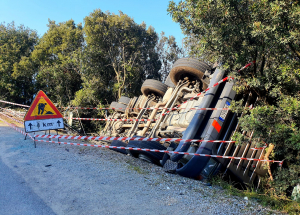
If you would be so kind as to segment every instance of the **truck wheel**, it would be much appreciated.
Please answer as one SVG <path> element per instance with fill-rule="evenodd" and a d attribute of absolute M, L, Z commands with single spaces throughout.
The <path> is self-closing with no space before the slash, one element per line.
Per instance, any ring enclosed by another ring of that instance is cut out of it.
<path fill-rule="evenodd" d="M 206 70 L 211 70 L 211 67 L 207 64 L 203 62 L 198 61 L 197 59 L 189 58 L 180 58 L 182 59 L 178 59 L 174 64 L 169 74 L 172 81 L 176 86 L 178 82 L 186 76 L 191 76 L 196 79 L 201 80 Z"/>
<path fill-rule="evenodd" d="M 136 158 L 138 158 L 139 154 L 139 151 L 133 150 L 131 150 L 127 149 L 127 153 Z M 140 141 L 129 141 L 128 145 L 126 146 L 128 147 L 137 148 L 141 148 L 138 146 L 138 142 Z"/>
<path fill-rule="evenodd" d="M 122 146 L 126 147 L 127 145 L 127 144 L 121 141 L 115 140 L 113 142 L 112 140 L 111 146 Z M 108 148 L 111 150 L 122 153 L 123 154 L 128 154 L 126 150 L 124 149 L 118 149 Z"/>
<path fill-rule="evenodd" d="M 175 86 L 170 77 L 170 74 L 169 74 L 166 79 L 165 82 L 166 85 L 172 88 L 175 88 Z"/>
<path fill-rule="evenodd" d="M 155 161 L 150 158 L 152 157 L 149 157 L 143 154 L 139 154 L 138 158 L 139 156 L 139 160 L 140 159 L 145 161 L 149 163 L 154 163 Z"/>
<path fill-rule="evenodd" d="M 168 88 L 168 86 L 166 84 L 162 83 L 159 81 L 152 79 L 146 79 L 141 88 L 141 93 L 142 91 L 143 95 L 147 96 L 152 93 L 153 93 L 159 96 L 163 97 Z"/>
<path fill-rule="evenodd" d="M 121 96 L 118 102 L 125 105 L 128 105 L 131 99 L 129 97 Z"/>
<path fill-rule="evenodd" d="M 116 110 L 117 112 L 124 113 L 127 107 L 128 106 L 120 103 L 117 103 L 116 107 L 117 109 Z"/>
<path fill-rule="evenodd" d="M 132 150 L 128 150 L 127 152 L 134 157 L 141 157 L 143 160 L 150 161 L 155 164 L 160 165 L 160 163 L 159 161 L 163 159 L 164 153 L 154 152 L 138 151 Z M 166 147 L 157 142 L 147 141 L 130 141 L 127 147 L 140 148 L 156 149 L 161 150 L 166 150 Z M 144 156 L 141 156 L 142 155 Z"/>
<path fill-rule="evenodd" d="M 110 104 L 110 108 L 116 108 L 118 104 L 118 102 L 113 102 Z"/>

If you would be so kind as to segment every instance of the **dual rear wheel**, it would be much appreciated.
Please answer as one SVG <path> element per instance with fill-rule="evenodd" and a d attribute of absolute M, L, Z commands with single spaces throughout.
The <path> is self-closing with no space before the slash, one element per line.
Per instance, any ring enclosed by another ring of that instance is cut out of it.
<path fill-rule="evenodd" d="M 170 87 L 175 88 L 179 81 L 187 78 L 191 81 L 202 81 L 202 88 L 203 90 L 208 87 L 207 83 L 203 82 L 203 78 L 206 71 L 210 71 L 212 68 L 208 64 L 204 63 L 192 58 L 183 58 L 177 60 L 174 64 L 165 82 L 165 83 L 152 79 L 146 79 L 142 86 L 141 91 L 145 97 L 153 94 L 157 96 L 163 97 L 169 86 Z M 137 157 L 148 162 L 154 163 L 159 165 L 159 161 L 162 160 L 164 153 L 160 153 L 152 152 L 129 150 L 117 149 L 111 149 L 125 154 L 129 153 L 132 157 Z M 127 144 L 121 141 L 113 141 L 111 145 L 116 146 L 126 146 L 136 148 L 145 148 L 163 150 L 167 149 L 158 142 L 144 141 L 131 141 Z M 112 102 L 111 106 L 126 108 L 130 100 L 130 98 L 122 96 L 119 100 L 119 102 Z"/>

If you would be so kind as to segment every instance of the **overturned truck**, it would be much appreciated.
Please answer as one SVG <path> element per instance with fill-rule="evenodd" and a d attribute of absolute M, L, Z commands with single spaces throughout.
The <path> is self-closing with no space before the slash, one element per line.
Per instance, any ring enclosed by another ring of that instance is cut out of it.
<path fill-rule="evenodd" d="M 150 79 L 144 82 L 141 89 L 143 95 L 131 99 L 127 97 L 121 97 L 119 101 L 111 104 L 115 111 L 109 118 L 118 119 L 135 119 L 131 121 L 109 121 L 102 132 L 103 135 L 131 137 L 153 137 L 210 140 L 230 140 L 235 132 L 240 132 L 238 120 L 239 114 L 231 112 L 229 108 L 233 100 L 239 100 L 243 98 L 245 106 L 254 105 L 257 95 L 237 95 L 233 88 L 235 82 L 231 81 L 219 83 L 227 74 L 222 68 L 212 67 L 205 63 L 191 58 L 182 58 L 175 62 L 165 83 Z M 194 178 L 198 177 L 207 178 L 227 169 L 241 181 L 247 184 L 260 181 L 260 177 L 265 175 L 267 170 L 264 166 L 263 162 L 209 157 L 177 154 L 167 154 L 144 151 L 123 150 L 115 149 L 121 153 L 128 153 L 133 156 L 163 166 L 166 171 L 175 172 L 183 176 Z M 239 145 L 234 143 L 207 142 L 169 142 L 135 141 L 124 142 L 120 141 L 113 141 L 110 145 L 119 146 L 127 146 L 141 148 L 145 148 L 212 155 L 220 155 L 238 157 L 262 159 L 267 157 L 273 148 L 262 148 L 254 149 L 255 145 L 251 144 L 251 131 L 242 133 L 249 140 L 248 144 Z M 206 92 L 197 96 L 202 91 Z M 204 108 L 214 108 L 210 110 Z"/>

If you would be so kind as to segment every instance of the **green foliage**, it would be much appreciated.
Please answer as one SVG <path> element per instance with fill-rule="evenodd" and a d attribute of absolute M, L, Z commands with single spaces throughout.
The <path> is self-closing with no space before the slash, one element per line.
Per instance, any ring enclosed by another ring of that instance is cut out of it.
<path fill-rule="evenodd" d="M 226 181 L 220 176 L 216 176 L 210 180 L 213 186 L 219 186 L 223 188 L 227 194 L 234 196 L 247 197 L 253 200 L 258 202 L 262 205 L 269 207 L 273 208 L 272 209 L 281 211 L 285 213 L 292 214 L 299 214 L 300 210 L 300 204 L 285 197 L 280 197 L 270 196 L 269 193 L 270 190 L 266 190 L 265 188 L 259 189 L 258 190 L 253 188 L 254 187 L 248 187 L 247 189 L 243 190 L 236 188 L 237 184 L 229 180 L 230 181 Z M 268 183 L 266 179 L 261 183 Z"/>
<path fill-rule="evenodd" d="M 290 197 L 292 193 L 294 187 L 299 183 L 300 171 L 300 165 L 298 164 L 291 164 L 288 169 L 286 168 L 282 169 L 282 170 L 277 172 L 275 175 L 274 181 L 268 182 L 268 185 L 273 188 L 268 192 L 276 196 L 281 196 L 286 195 Z"/>
<path fill-rule="evenodd" d="M 147 27 L 145 23 L 137 24 L 134 20 L 124 13 L 114 14 L 108 12 L 104 13 L 100 10 L 96 10 L 85 18 L 85 28 L 80 24 L 75 24 L 73 20 L 60 23 L 49 20 L 48 30 L 41 38 L 37 38 L 37 33 L 23 26 L 15 27 L 14 22 L 7 25 L 0 24 L 0 98 L 13 102 L 30 104 L 37 90 L 44 90 L 53 102 L 61 106 L 84 106 L 103 107 L 118 99 L 122 94 L 131 97 L 141 94 L 140 88 L 145 79 L 149 78 L 158 79 L 165 78 L 171 65 L 183 51 L 177 45 L 173 36 L 167 38 L 162 33 L 160 42 L 157 34 L 151 26 Z M 80 116 L 105 118 L 104 111 L 85 112 L 81 111 Z M 87 122 L 85 126 L 92 125 L 88 130 L 93 132 L 101 127 L 101 122 Z"/>
<path fill-rule="evenodd" d="M 248 63 L 255 60 L 257 63 L 243 74 L 238 80 L 247 84 L 243 85 L 243 88 L 254 90 L 269 103 L 281 93 L 288 94 L 296 94 L 300 91 L 299 57 L 299 25 L 298 21 L 300 17 L 299 10 L 300 6 L 294 2 L 286 1 L 267 1 L 265 0 L 253 1 L 244 0 L 240 1 L 226 1 L 218 0 L 212 1 L 208 0 L 202 1 L 197 1 L 187 0 L 176 4 L 171 2 L 168 10 L 174 20 L 180 23 L 181 28 L 187 36 L 187 43 L 191 44 L 191 54 L 212 62 L 218 61 L 222 62 L 224 68 L 228 68 L 232 71 L 236 70 Z"/>
<path fill-rule="evenodd" d="M 257 95 L 258 99 L 253 109 L 242 110 L 235 105 L 233 109 L 238 112 L 244 111 L 245 115 L 240 118 L 241 131 L 254 131 L 252 142 L 260 146 L 263 142 L 275 144 L 275 149 L 270 159 L 279 160 L 284 160 L 284 165 L 281 171 L 278 169 L 274 170 L 275 181 L 266 185 L 275 196 L 289 195 L 291 188 L 300 182 L 299 172 L 300 158 L 299 150 L 300 104 L 300 68 L 299 64 L 300 56 L 299 42 L 300 38 L 300 6 L 298 1 L 280 0 L 276 1 L 262 0 L 253 1 L 245 0 L 233 0 L 229 1 L 217 0 L 205 0 L 201 1 L 188 0 L 177 3 L 170 2 L 168 11 L 176 22 L 180 24 L 182 30 L 187 36 L 186 40 L 190 48 L 190 54 L 213 63 L 217 61 L 222 62 L 223 67 L 229 71 L 236 71 L 247 63 L 255 61 L 253 65 L 241 73 L 231 72 L 236 78 L 236 90 L 241 94 L 251 93 Z M 236 134 L 235 139 L 243 143 L 243 135 Z"/>
<path fill-rule="evenodd" d="M 300 160 L 299 162 L 300 154 L 299 150 L 300 145 L 299 143 L 300 137 L 299 133 L 300 117 L 300 103 L 297 99 L 289 96 L 284 97 L 279 99 L 277 106 L 272 105 L 272 106 L 263 105 L 258 102 L 258 106 L 250 110 L 248 115 L 247 114 L 239 120 L 241 126 L 243 130 L 248 131 L 254 131 L 252 142 L 259 145 L 263 141 L 268 143 L 272 143 L 276 146 L 275 151 L 274 158 L 278 160 L 283 160 L 284 158 L 286 162 L 295 164 L 300 165 Z M 242 139 L 236 138 L 237 141 L 242 141 Z"/>
<path fill-rule="evenodd" d="M 24 104 L 30 104 L 33 94 L 35 90 L 34 85 L 34 75 L 36 71 L 36 68 L 28 58 L 33 50 L 37 42 L 38 38 L 36 32 L 30 29 L 23 26 L 16 27 L 13 22 L 6 25 L 4 24 L 0 24 L 0 93 L 0 98 Z"/>
<path fill-rule="evenodd" d="M 300 184 L 298 184 L 293 190 L 292 194 L 292 198 L 295 202 L 296 201 L 300 203 Z"/>
<path fill-rule="evenodd" d="M 158 38 L 154 30 L 151 26 L 147 28 L 145 23 L 139 24 L 135 23 L 133 19 L 121 12 L 118 14 L 105 13 L 100 10 L 96 10 L 87 17 L 86 16 L 84 29 L 86 37 L 85 59 L 84 64 L 85 68 L 84 73 L 86 79 L 93 77 L 101 79 L 103 86 L 102 91 L 106 91 L 106 95 L 111 94 L 117 99 L 123 95 L 132 96 L 140 93 L 140 88 L 142 83 L 145 78 L 150 76 L 159 78 L 158 71 L 160 67 L 160 63 L 155 48 Z M 100 61 L 102 62 L 97 63 L 98 68 L 91 68 L 90 62 Z"/>
<path fill-rule="evenodd" d="M 74 97 L 75 92 L 79 90 L 81 85 L 80 57 L 84 40 L 81 23 L 76 26 L 73 20 L 57 24 L 49 19 L 48 30 L 39 41 L 31 55 L 31 59 L 39 66 L 39 71 L 36 77 L 37 81 L 38 87 L 46 92 L 48 96 L 60 105 L 68 105 Z"/>

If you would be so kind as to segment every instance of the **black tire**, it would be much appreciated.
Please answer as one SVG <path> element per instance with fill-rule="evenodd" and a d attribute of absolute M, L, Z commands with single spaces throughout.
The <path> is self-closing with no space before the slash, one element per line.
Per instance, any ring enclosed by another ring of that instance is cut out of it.
<path fill-rule="evenodd" d="M 166 79 L 165 82 L 166 85 L 172 88 L 175 88 L 176 87 L 172 81 L 170 77 L 170 74 L 169 74 Z"/>
<path fill-rule="evenodd" d="M 113 102 L 110 104 L 110 108 L 117 108 L 118 102 Z"/>
<path fill-rule="evenodd" d="M 144 158 L 143 160 L 150 161 L 155 164 L 160 165 L 160 163 L 159 161 L 163 159 L 164 153 L 151 152 L 141 151 L 131 150 L 127 150 L 128 153 L 134 157 L 140 157 L 140 154 L 144 155 L 145 160 Z M 139 148 L 157 149 L 160 150 L 166 150 L 166 147 L 157 142 L 147 141 L 131 141 L 128 143 L 128 147 Z"/>
<path fill-rule="evenodd" d="M 189 58 L 180 58 L 182 59 L 178 59 L 174 64 L 169 74 L 170 78 L 175 85 L 177 85 L 178 81 L 182 79 L 183 77 L 188 76 L 189 76 L 195 79 L 201 80 L 206 70 L 211 70 L 211 67 L 207 64 L 203 62 L 198 61 L 197 59 Z"/>
<path fill-rule="evenodd" d="M 129 97 L 121 96 L 118 102 L 125 105 L 128 105 L 131 99 Z"/>
<path fill-rule="evenodd" d="M 117 103 L 116 108 L 117 108 L 116 111 L 119 112 L 124 113 L 127 107 L 128 106 L 123 104 Z"/>
<path fill-rule="evenodd" d="M 152 79 L 146 79 L 141 88 L 141 93 L 142 91 L 143 95 L 147 96 L 152 93 L 154 93 L 156 95 L 163 97 L 168 88 L 168 86 L 166 84 L 162 83 L 159 81 Z"/>
<path fill-rule="evenodd" d="M 112 140 L 111 146 L 122 146 L 126 147 L 127 145 L 127 144 L 121 141 L 115 140 L 113 142 Z M 118 149 L 108 148 L 111 150 L 122 153 L 122 154 L 126 154 L 127 156 L 128 152 L 124 149 Z"/>
<path fill-rule="evenodd" d="M 138 158 L 139 152 L 140 151 L 132 150 L 127 149 L 127 153 L 136 158 Z M 127 147 L 131 147 L 134 148 L 139 147 L 138 142 L 140 141 L 129 141 L 129 144 L 128 142 Z"/>
<path fill-rule="evenodd" d="M 138 158 L 145 161 L 149 163 L 154 163 L 155 162 L 152 158 L 147 156 L 148 155 L 140 154 L 139 153 Z"/>

